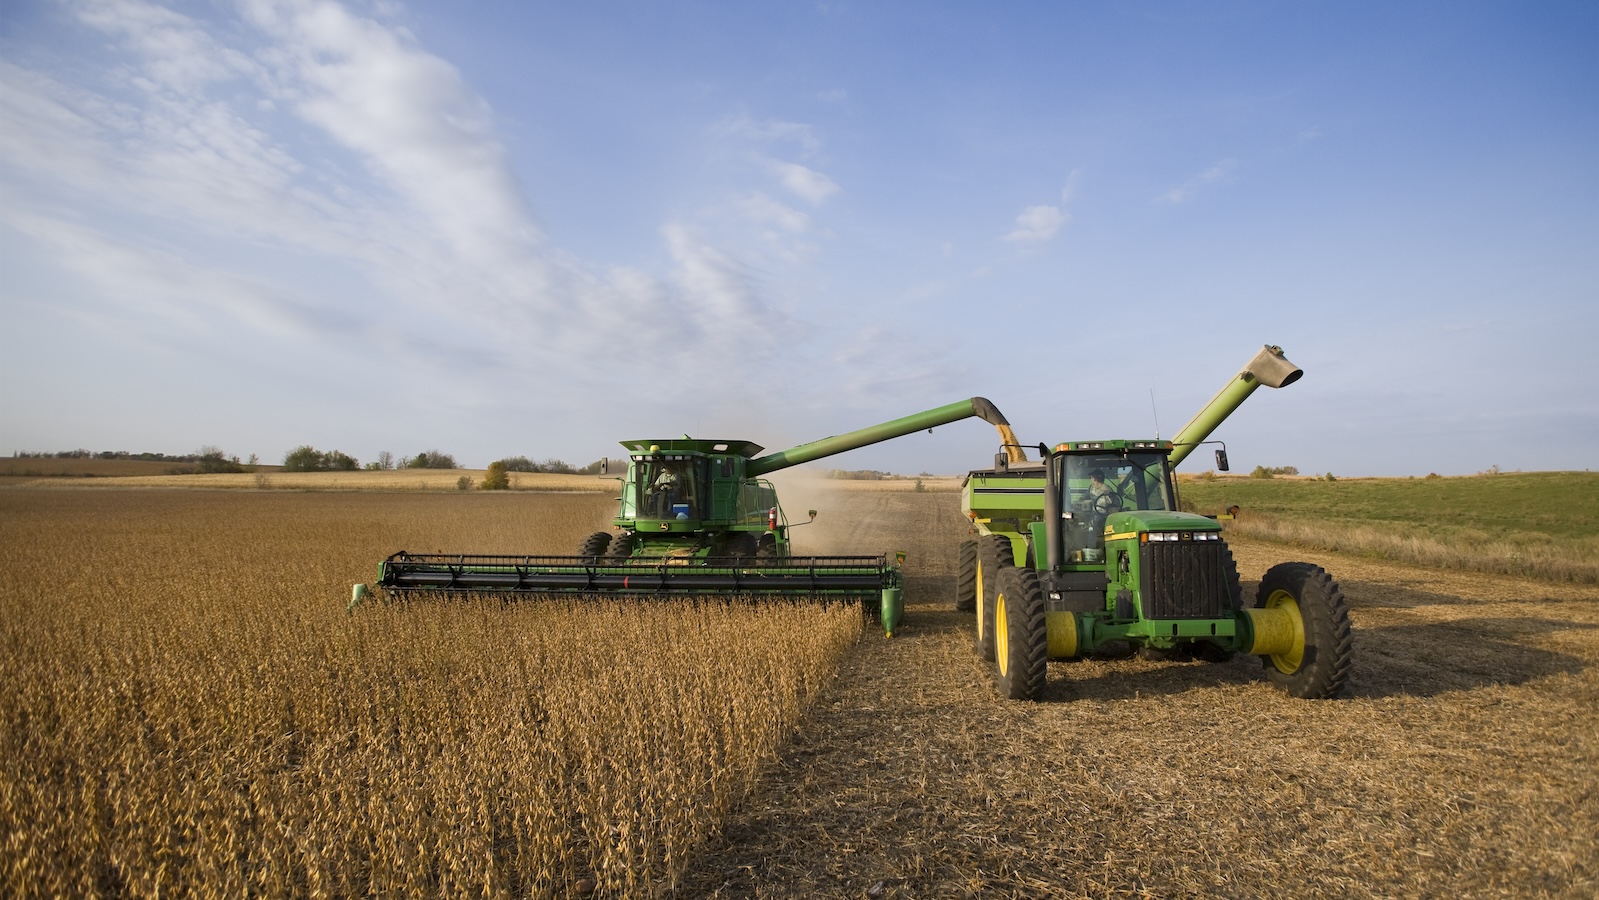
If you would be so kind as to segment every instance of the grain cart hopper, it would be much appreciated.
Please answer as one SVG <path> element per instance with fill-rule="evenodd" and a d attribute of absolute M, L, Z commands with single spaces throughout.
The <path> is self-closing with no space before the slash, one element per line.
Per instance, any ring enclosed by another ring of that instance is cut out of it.
<path fill-rule="evenodd" d="M 976 397 L 899 419 L 762 456 L 762 446 L 746 441 L 683 438 L 622 441 L 629 454 L 613 532 L 596 532 L 584 540 L 575 556 L 509 556 L 396 553 L 383 562 L 378 585 L 391 592 L 482 592 L 665 595 L 723 594 L 856 598 L 879 615 L 886 632 L 891 635 L 900 617 L 902 596 L 898 561 L 882 556 L 804 556 L 793 553 L 789 522 L 770 483 L 762 475 L 974 416 L 996 425 L 1011 459 L 1026 461 L 1003 415 L 986 399 Z M 352 606 L 366 591 L 358 584 Z"/>
<path fill-rule="evenodd" d="M 1328 698 L 1341 691 L 1350 669 L 1351 639 L 1347 603 L 1336 582 L 1322 568 L 1302 562 L 1282 563 L 1267 571 L 1253 600 L 1243 598 L 1237 568 L 1217 520 L 1180 511 L 1173 469 L 1261 384 L 1282 388 L 1302 375 L 1277 347 L 1267 346 L 1171 440 L 1071 441 L 1039 449 L 1042 459 L 1026 464 L 999 457 L 993 469 L 970 472 L 963 487 L 963 505 L 978 535 L 960 547 L 956 609 L 976 611 L 977 653 L 993 663 L 997 687 L 1009 699 L 1032 699 L 1044 684 L 1047 658 L 1072 658 L 1114 644 L 1128 644 L 1150 657 L 1187 654 L 1218 662 L 1240 652 L 1262 656 L 1267 678 L 1298 698 Z M 1217 452 L 1218 467 L 1225 470 L 1225 453 Z"/>

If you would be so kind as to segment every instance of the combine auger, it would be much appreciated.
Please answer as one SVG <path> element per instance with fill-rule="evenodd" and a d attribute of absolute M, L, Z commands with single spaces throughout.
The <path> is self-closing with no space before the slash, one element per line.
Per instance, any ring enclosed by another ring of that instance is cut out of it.
<path fill-rule="evenodd" d="M 1026 459 L 1003 415 L 986 398 L 974 398 L 763 456 L 761 446 L 749 441 L 682 438 L 622 441 L 628 455 L 613 531 L 590 534 L 574 556 L 395 553 L 383 561 L 377 586 L 390 593 L 500 593 L 508 595 L 610 595 L 651 597 L 709 595 L 835 599 L 857 602 L 878 615 L 886 633 L 892 636 L 902 610 L 901 556 L 811 556 L 794 554 L 790 538 L 791 524 L 765 474 L 968 418 L 981 418 L 997 427 L 1008 459 L 1020 463 Z M 366 585 L 355 585 L 352 607 L 367 594 Z"/>

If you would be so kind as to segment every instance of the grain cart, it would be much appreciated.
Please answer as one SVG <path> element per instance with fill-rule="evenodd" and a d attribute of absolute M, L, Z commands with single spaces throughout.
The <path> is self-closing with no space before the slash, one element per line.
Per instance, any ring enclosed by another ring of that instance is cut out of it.
<path fill-rule="evenodd" d="M 1215 519 L 1180 511 L 1173 469 L 1261 384 L 1283 388 L 1303 374 L 1275 346 L 1266 346 L 1173 439 L 1073 441 L 1038 448 L 1042 459 L 1019 463 L 1002 454 L 994 468 L 969 473 L 963 487 L 963 506 L 977 534 L 960 548 L 956 609 L 976 612 L 976 652 L 993 663 L 998 691 L 1012 699 L 1033 699 L 1044 684 L 1047 658 L 1069 658 L 1115 645 L 1129 645 L 1145 656 L 1191 655 L 1217 662 L 1239 653 L 1261 655 L 1267 678 L 1298 698 L 1328 698 L 1341 691 L 1350 669 L 1351 639 L 1347 603 L 1336 582 L 1321 568 L 1305 562 L 1282 563 L 1267 571 L 1253 600 L 1243 598 L 1237 568 Z M 1218 468 L 1227 469 L 1224 450 L 1217 452 Z"/>
<path fill-rule="evenodd" d="M 597 532 L 584 539 L 575 556 L 509 556 L 395 553 L 382 563 L 378 585 L 390 592 L 508 592 L 518 594 L 733 595 L 859 598 L 868 610 L 878 612 L 885 631 L 891 636 L 901 614 L 902 594 L 898 561 L 882 556 L 806 556 L 793 553 L 790 524 L 765 474 L 971 417 L 981 418 L 998 428 L 1008 461 L 1026 462 L 1003 415 L 987 399 L 976 397 L 899 419 L 762 456 L 762 446 L 746 441 L 683 438 L 622 441 L 628 455 L 613 532 Z M 365 587 L 357 584 L 351 606 L 365 596 Z"/>

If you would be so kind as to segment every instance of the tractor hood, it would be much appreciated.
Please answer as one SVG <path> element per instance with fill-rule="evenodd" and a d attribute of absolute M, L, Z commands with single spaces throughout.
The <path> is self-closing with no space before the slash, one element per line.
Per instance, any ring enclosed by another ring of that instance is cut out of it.
<path fill-rule="evenodd" d="M 1182 512 L 1158 510 L 1140 510 L 1114 513 L 1106 519 L 1105 534 L 1106 540 L 1131 537 L 1147 532 L 1194 532 L 1201 531 L 1212 532 L 1219 531 L 1221 527 L 1218 522 L 1201 515 Z"/>

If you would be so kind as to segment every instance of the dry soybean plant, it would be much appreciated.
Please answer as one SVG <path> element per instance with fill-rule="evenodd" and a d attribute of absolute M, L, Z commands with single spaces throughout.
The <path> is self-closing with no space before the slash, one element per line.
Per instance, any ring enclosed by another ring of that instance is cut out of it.
<path fill-rule="evenodd" d="M 574 599 L 509 605 L 493 598 L 395 604 L 342 613 L 351 564 L 361 577 L 413 514 L 470 545 L 472 528 L 503 535 L 529 514 L 504 507 L 461 507 L 471 496 L 333 498 L 321 495 L 149 495 L 16 491 L 0 497 L 0 886 L 5 895 L 342 895 L 632 896 L 675 883 L 730 807 L 742 798 L 859 633 L 860 611 L 844 606 Z"/>

